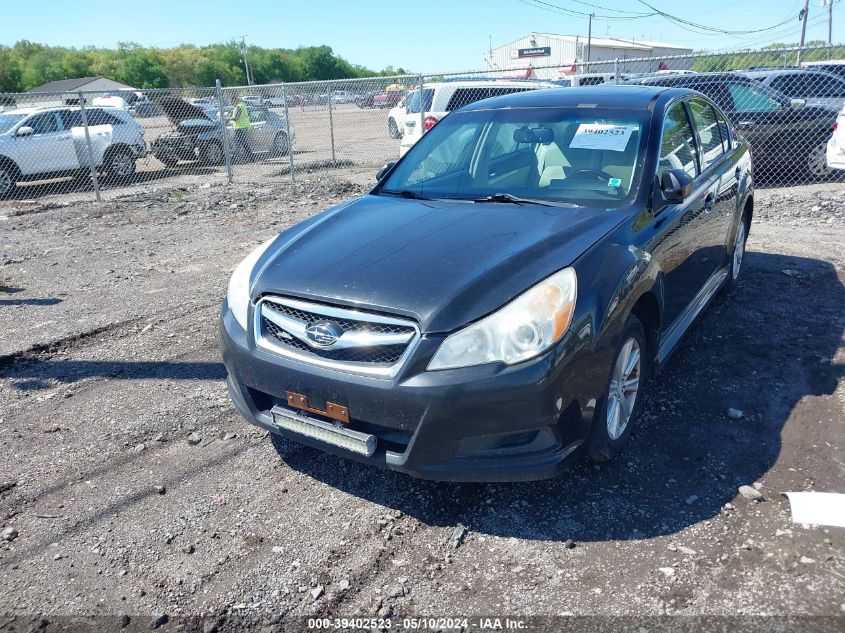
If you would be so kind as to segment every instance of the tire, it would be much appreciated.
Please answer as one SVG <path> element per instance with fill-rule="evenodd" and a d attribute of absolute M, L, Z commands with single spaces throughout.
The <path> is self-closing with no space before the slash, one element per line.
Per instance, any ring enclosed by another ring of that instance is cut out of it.
<path fill-rule="evenodd" d="M 221 165 L 225 160 L 225 156 L 222 144 L 218 141 L 214 140 L 204 144 L 200 149 L 199 158 L 201 163 L 207 165 Z"/>
<path fill-rule="evenodd" d="M 0 163 L 0 199 L 7 198 L 14 194 L 16 188 L 16 184 L 19 177 L 19 170 L 14 166 L 7 163 Z"/>
<path fill-rule="evenodd" d="M 733 291 L 737 286 L 742 263 L 744 259 L 746 245 L 748 233 L 748 218 L 744 213 L 737 228 L 733 249 L 731 253 L 731 257 L 728 275 L 724 285 L 724 289 L 727 293 Z"/>
<path fill-rule="evenodd" d="M 126 148 L 118 148 L 107 153 L 103 166 L 106 178 L 110 181 L 124 182 L 134 175 L 136 167 L 136 160 L 132 151 Z"/>
<path fill-rule="evenodd" d="M 588 444 L 588 457 L 594 461 L 607 461 L 620 453 L 628 441 L 633 427 L 636 423 L 642 399 L 647 366 L 648 353 L 643 326 L 634 314 L 628 316 L 611 367 L 607 391 L 603 397 L 601 405 L 596 409 L 591 435 Z M 637 380 L 632 394 L 630 380 Z M 627 384 L 627 389 L 618 389 L 616 385 Z M 636 365 L 632 359 L 635 352 L 637 354 Z M 628 367 L 622 365 L 626 356 Z M 619 407 L 624 400 L 628 406 Z M 627 411 L 627 418 L 620 417 Z M 611 408 L 608 416 L 609 402 Z"/>
<path fill-rule="evenodd" d="M 290 149 L 286 132 L 278 132 L 274 138 L 270 153 L 272 157 L 279 157 L 288 156 Z"/>
<path fill-rule="evenodd" d="M 827 141 L 821 141 L 810 149 L 805 158 L 805 167 L 807 176 L 814 180 L 821 180 L 826 178 L 830 175 L 832 170 L 827 164 L 826 157 Z"/>
<path fill-rule="evenodd" d="M 177 165 L 179 159 L 171 156 L 155 156 L 166 168 L 171 168 Z"/>
<path fill-rule="evenodd" d="M 392 118 L 388 118 L 388 131 L 390 138 L 395 139 L 401 139 L 402 135 L 395 120 Z"/>

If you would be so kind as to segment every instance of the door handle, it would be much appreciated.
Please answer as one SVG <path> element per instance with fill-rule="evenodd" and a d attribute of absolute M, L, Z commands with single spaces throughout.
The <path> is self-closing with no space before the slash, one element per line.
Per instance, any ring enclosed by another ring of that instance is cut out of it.
<path fill-rule="evenodd" d="M 738 166 L 735 169 L 735 177 L 738 181 L 739 180 L 742 174 L 742 167 Z"/>
<path fill-rule="evenodd" d="M 708 193 L 704 201 L 704 209 L 706 213 L 710 213 L 713 211 L 715 203 L 715 197 L 712 193 Z"/>

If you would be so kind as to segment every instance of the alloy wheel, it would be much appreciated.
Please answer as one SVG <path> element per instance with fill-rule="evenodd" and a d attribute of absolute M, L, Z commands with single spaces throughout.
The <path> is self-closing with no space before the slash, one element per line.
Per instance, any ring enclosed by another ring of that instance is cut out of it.
<path fill-rule="evenodd" d="M 826 143 L 821 143 L 813 148 L 807 156 L 807 169 L 810 175 L 817 178 L 825 177 L 829 174 L 830 170 L 827 164 L 826 153 Z"/>
<path fill-rule="evenodd" d="M 132 156 L 127 152 L 119 152 L 111 159 L 111 171 L 113 175 L 120 177 L 127 177 L 133 174 L 134 168 L 134 162 Z"/>
<path fill-rule="evenodd" d="M 7 195 L 11 191 L 15 184 L 14 178 L 8 169 L 0 168 L 0 197 Z"/>
<path fill-rule="evenodd" d="M 735 281 L 739 275 L 740 269 L 744 255 L 746 239 L 746 225 L 744 221 L 740 221 L 739 228 L 738 226 L 733 256 L 732 277 Z"/>
<path fill-rule="evenodd" d="M 641 375 L 641 355 L 640 344 L 636 338 L 631 337 L 624 343 L 615 363 L 609 389 L 606 411 L 606 420 L 608 436 L 615 441 L 624 433 L 634 408 L 639 389 L 639 383 Z"/>

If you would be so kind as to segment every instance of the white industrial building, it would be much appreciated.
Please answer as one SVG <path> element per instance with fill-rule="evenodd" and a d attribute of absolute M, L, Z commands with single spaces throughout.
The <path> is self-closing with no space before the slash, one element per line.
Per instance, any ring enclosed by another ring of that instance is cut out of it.
<path fill-rule="evenodd" d="M 560 35 L 549 33 L 531 33 L 520 38 L 489 50 L 485 55 L 488 70 L 502 72 L 509 77 L 528 77 L 550 80 L 581 73 L 614 71 L 614 60 L 619 60 L 618 72 L 653 72 L 665 69 L 690 69 L 692 59 L 670 59 L 674 56 L 689 55 L 693 49 L 660 42 L 611 38 L 586 37 L 574 35 Z M 644 61 L 626 63 L 623 61 L 634 58 Z M 589 47 L 589 62 L 605 62 L 586 65 Z"/>

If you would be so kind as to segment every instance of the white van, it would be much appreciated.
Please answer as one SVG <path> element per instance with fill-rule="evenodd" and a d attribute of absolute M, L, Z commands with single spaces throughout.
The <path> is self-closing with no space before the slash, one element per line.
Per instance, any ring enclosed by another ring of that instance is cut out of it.
<path fill-rule="evenodd" d="M 428 83 L 424 84 L 422 91 L 417 90 L 408 94 L 405 101 L 406 111 L 404 119 L 404 128 L 400 144 L 400 156 L 404 155 L 417 141 L 427 131 L 450 112 L 469 104 L 484 99 L 519 92 L 539 89 L 556 88 L 553 84 L 544 82 L 524 81 L 492 80 L 486 79 L 478 81 L 467 80 L 463 81 Z M 419 116 L 421 105 L 423 117 Z"/>

